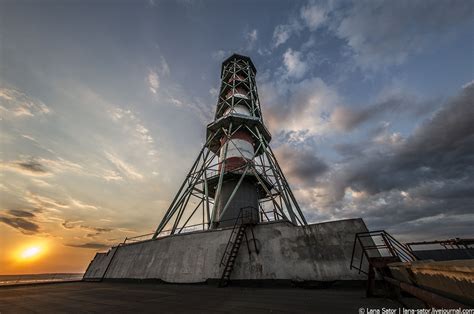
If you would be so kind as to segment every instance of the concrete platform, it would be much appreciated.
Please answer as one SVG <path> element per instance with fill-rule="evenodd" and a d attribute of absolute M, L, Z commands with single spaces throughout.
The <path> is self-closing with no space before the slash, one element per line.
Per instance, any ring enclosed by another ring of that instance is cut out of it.
<path fill-rule="evenodd" d="M 285 288 L 259 288 L 235 287 L 219 288 L 207 285 L 192 285 L 137 283 L 78 282 L 69 283 L 0 288 L 0 313 L 105 313 L 112 312 L 125 313 L 134 312 L 177 313 L 266 313 L 270 312 L 279 313 L 359 313 L 359 308 L 369 309 L 394 308 L 398 309 L 401 305 L 391 300 L 383 298 L 366 298 L 364 288 L 339 288 L 317 289 Z"/>

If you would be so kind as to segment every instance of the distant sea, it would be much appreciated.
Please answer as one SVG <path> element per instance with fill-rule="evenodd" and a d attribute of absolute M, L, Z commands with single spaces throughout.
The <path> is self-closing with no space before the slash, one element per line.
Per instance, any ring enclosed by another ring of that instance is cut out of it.
<path fill-rule="evenodd" d="M 10 285 L 25 284 L 39 283 L 50 282 L 56 282 L 77 280 L 81 280 L 84 274 L 81 273 L 50 273 L 46 274 L 37 274 L 15 275 L 0 275 L 0 286 Z"/>

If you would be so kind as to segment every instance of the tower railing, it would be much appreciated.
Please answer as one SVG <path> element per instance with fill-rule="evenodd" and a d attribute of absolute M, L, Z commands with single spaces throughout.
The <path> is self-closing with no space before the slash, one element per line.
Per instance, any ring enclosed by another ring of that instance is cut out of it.
<path fill-rule="evenodd" d="M 282 215 L 275 211 L 266 211 L 260 210 L 259 212 L 260 222 L 282 221 L 282 220 L 292 223 L 286 220 Z M 153 232 L 132 237 L 128 237 L 120 244 L 123 245 L 147 241 L 152 240 L 154 234 Z M 187 233 L 200 231 L 204 231 L 208 230 L 208 223 L 198 223 L 200 224 L 187 225 L 181 229 L 181 231 L 177 234 L 183 234 Z M 162 230 L 155 239 L 163 238 L 171 235 L 172 229 Z M 240 220 L 244 219 L 245 220 L 247 216 L 242 216 L 239 214 L 238 218 L 233 218 L 219 221 L 221 222 L 234 221 L 237 223 Z M 250 210 L 257 211 L 257 209 L 253 207 L 245 207 L 240 210 Z M 268 214 L 274 215 L 273 219 Z"/>

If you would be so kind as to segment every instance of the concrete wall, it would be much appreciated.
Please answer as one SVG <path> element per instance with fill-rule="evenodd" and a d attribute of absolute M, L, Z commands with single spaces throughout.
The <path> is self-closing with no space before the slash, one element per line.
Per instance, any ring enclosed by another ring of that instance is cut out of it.
<path fill-rule="evenodd" d="M 286 279 L 299 281 L 312 280 L 322 281 L 343 280 L 359 280 L 365 278 L 349 268 L 355 232 L 368 231 L 362 219 L 350 219 L 316 224 L 305 227 L 297 227 L 285 222 L 261 224 L 254 227 L 254 233 L 258 243 L 259 254 L 256 254 L 254 247 L 250 244 L 251 254 L 249 254 L 245 241 L 240 248 L 231 279 Z M 119 247 L 115 255 L 112 250 L 108 253 L 98 253 L 85 274 L 84 279 L 101 278 L 112 256 L 114 256 L 105 275 L 105 279 L 159 279 L 169 282 L 191 283 L 220 278 L 222 269 L 219 265 L 232 229 L 216 230 L 184 234 Z M 251 232 L 247 228 L 247 234 L 251 239 Z"/>
<path fill-rule="evenodd" d="M 102 278 L 117 248 L 118 247 L 113 247 L 106 253 L 96 253 L 93 260 L 90 263 L 84 275 L 84 278 Z"/>

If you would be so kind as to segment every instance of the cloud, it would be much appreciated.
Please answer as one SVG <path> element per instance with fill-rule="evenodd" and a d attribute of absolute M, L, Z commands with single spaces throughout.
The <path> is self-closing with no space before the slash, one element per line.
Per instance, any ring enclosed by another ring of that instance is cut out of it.
<path fill-rule="evenodd" d="M 244 49 L 247 51 L 253 50 L 257 41 L 258 37 L 258 33 L 257 29 L 253 29 L 245 34 L 245 38 L 247 42 L 247 47 Z"/>
<path fill-rule="evenodd" d="M 216 50 L 218 51 L 214 51 L 211 55 L 214 60 L 221 62 L 225 59 L 224 58 L 231 54 L 230 53 L 230 52 L 223 50 Z"/>
<path fill-rule="evenodd" d="M 61 225 L 66 229 L 72 229 L 76 228 L 83 229 L 83 230 L 96 232 L 97 234 L 109 232 L 113 231 L 113 229 L 111 228 L 101 227 L 97 227 L 81 224 L 84 221 L 80 220 L 78 221 L 74 221 L 64 220 Z"/>
<path fill-rule="evenodd" d="M 77 222 L 71 221 L 66 221 L 68 220 L 62 222 L 64 223 L 60 224 L 66 229 L 72 229 L 76 227 L 75 223 L 79 223 L 83 221 L 75 221 Z"/>
<path fill-rule="evenodd" d="M 269 104 L 263 108 L 264 112 L 264 117 L 271 131 L 273 130 L 298 132 L 309 131 L 309 135 L 321 134 L 330 131 L 328 128 L 329 124 L 326 115 L 329 115 L 330 110 L 340 102 L 340 98 L 336 91 L 319 78 L 313 78 L 309 79 L 305 79 L 297 83 L 282 81 L 267 81 L 260 85 L 260 96 L 262 103 Z"/>
<path fill-rule="evenodd" d="M 35 219 L 36 215 L 31 211 L 16 209 L 10 209 L 5 211 L 3 215 L 0 215 L 0 221 L 9 226 L 20 231 L 21 232 L 29 235 L 37 233 L 40 231 L 40 226 L 36 223 Z"/>
<path fill-rule="evenodd" d="M 297 19 L 293 19 L 289 22 L 291 23 L 285 24 L 277 25 L 273 33 L 273 45 L 275 48 L 287 42 L 290 37 L 294 34 L 298 32 L 302 29 L 302 27 L 300 23 Z"/>
<path fill-rule="evenodd" d="M 123 181 L 123 177 L 116 171 L 112 170 L 105 170 L 101 177 L 105 180 L 109 182 L 110 181 Z"/>
<path fill-rule="evenodd" d="M 258 33 L 257 29 L 253 29 L 253 30 L 249 32 L 247 36 L 248 36 L 248 38 L 251 42 L 255 42 L 258 38 Z"/>
<path fill-rule="evenodd" d="M 78 244 L 65 244 L 66 246 L 78 248 L 91 249 L 106 249 L 110 248 L 110 244 L 105 243 L 89 242 L 88 243 Z"/>
<path fill-rule="evenodd" d="M 23 197 L 27 202 L 34 206 L 37 210 L 41 211 L 45 210 L 52 211 L 57 211 L 61 209 L 64 209 L 69 208 L 68 204 L 64 202 L 58 201 L 54 199 L 27 191 Z"/>
<path fill-rule="evenodd" d="M 331 116 L 331 119 L 335 126 L 342 130 L 346 131 L 350 131 L 363 122 L 367 120 L 370 116 L 370 111 L 357 111 L 347 107 L 340 106 L 335 108 Z"/>
<path fill-rule="evenodd" d="M 456 27 L 464 24 L 474 17 L 474 3 L 470 1 L 436 1 L 432 2 L 404 0 L 398 1 L 377 1 L 363 0 L 353 2 L 340 21 L 336 22 L 334 27 L 336 35 L 346 41 L 353 52 L 357 65 L 364 69 L 375 70 L 392 65 L 398 65 L 404 63 L 408 56 L 419 53 L 433 43 L 444 39 L 448 36 L 450 31 Z"/>
<path fill-rule="evenodd" d="M 324 24 L 326 20 L 327 16 L 326 8 L 315 4 L 314 2 L 311 2 L 301 8 L 300 15 L 306 26 L 312 31 L 314 31 Z"/>
<path fill-rule="evenodd" d="M 116 168 L 116 170 L 126 177 L 135 180 L 141 180 L 145 177 L 142 174 L 137 171 L 134 167 L 118 157 L 118 156 L 112 153 L 105 151 L 104 152 L 104 153 L 106 157 Z"/>
<path fill-rule="evenodd" d="M 125 128 L 126 131 L 132 133 L 133 136 L 141 139 L 143 143 L 153 144 L 154 140 L 149 131 L 143 124 L 141 120 L 129 109 L 126 110 L 118 107 L 114 107 L 109 110 L 110 117 L 115 121 Z"/>
<path fill-rule="evenodd" d="M 373 71 L 404 63 L 409 56 L 416 55 L 434 44 L 452 37 L 454 28 L 467 25 L 474 16 L 474 3 L 470 1 L 455 1 L 451 2 L 443 1 L 430 2 L 405 0 L 397 1 L 384 0 L 378 1 L 363 0 L 341 3 L 328 1 L 320 2 L 310 1 L 301 7 L 298 16 L 291 16 L 288 23 L 277 25 L 274 30 L 273 37 L 273 48 L 277 47 L 285 43 L 294 35 L 306 30 L 314 32 L 325 26 L 327 32 L 345 41 L 353 59 L 358 67 L 364 70 Z"/>
<path fill-rule="evenodd" d="M 85 232 L 84 237 L 94 239 L 104 234 L 104 233 L 108 233 L 114 231 L 114 229 L 105 227 L 96 227 L 82 224 L 81 225 L 82 221 L 70 221 L 66 220 L 62 222 L 63 229 L 70 230 L 74 229 L 82 231 L 84 234 Z"/>
<path fill-rule="evenodd" d="M 323 174 L 329 169 L 327 164 L 313 151 L 307 147 L 300 145 L 296 146 L 286 144 L 278 147 L 275 151 L 276 156 L 282 166 L 284 174 L 289 176 L 289 180 L 307 187 L 308 186 L 314 186 L 315 183 L 318 177 Z"/>
<path fill-rule="evenodd" d="M 8 87 L 0 87 L 0 119 L 9 118 L 25 118 L 44 115 L 48 115 L 52 113 L 52 110 L 42 102 L 39 100 L 35 99 L 16 89 Z"/>
<path fill-rule="evenodd" d="M 60 173 L 67 172 L 79 174 L 83 174 L 87 173 L 84 170 L 83 166 L 79 164 L 65 159 L 60 157 L 55 158 L 57 159 L 53 159 L 39 158 L 38 157 L 37 162 L 43 165 L 55 173 Z"/>
<path fill-rule="evenodd" d="M 386 114 L 390 114 L 391 117 L 405 113 L 409 113 L 413 117 L 419 117 L 433 110 L 434 105 L 431 103 L 418 100 L 417 98 L 399 91 L 400 92 L 391 92 L 380 96 L 378 100 L 374 104 L 361 108 L 342 106 L 335 107 L 330 118 L 333 125 L 338 129 L 342 131 L 351 131 L 357 127 L 367 122 L 381 117 Z"/>
<path fill-rule="evenodd" d="M 55 159 L 37 158 L 31 157 L 25 160 L 7 161 L 0 161 L 0 168 L 15 172 L 21 174 L 31 176 L 52 176 L 50 175 L 66 172 L 74 173 L 84 175 L 88 174 L 84 171 L 82 166 L 78 164 L 64 159 L 59 156 Z"/>
<path fill-rule="evenodd" d="M 161 56 L 160 59 L 160 74 L 164 76 L 169 75 L 170 73 L 170 68 L 167 62 L 163 56 Z"/>
<path fill-rule="evenodd" d="M 0 161 L 0 168 L 18 173 L 31 176 L 48 176 L 52 174 L 44 165 L 37 161 L 33 160 L 26 161 L 16 161 L 8 162 Z"/>
<path fill-rule="evenodd" d="M 372 226 L 382 226 L 387 225 L 403 230 L 398 224 L 419 219 L 421 224 L 426 218 L 442 214 L 448 216 L 472 214 L 472 204 L 474 200 L 474 111 L 474 84 L 468 84 L 457 95 L 449 100 L 430 118 L 423 123 L 408 137 L 396 145 L 382 145 L 375 143 L 374 149 L 367 149 L 351 158 L 345 160 L 331 171 L 327 173 L 326 182 L 322 188 L 325 196 L 316 201 L 315 207 L 324 208 L 337 217 L 359 215 L 365 217 Z"/>
<path fill-rule="evenodd" d="M 147 77 L 149 88 L 150 91 L 154 94 L 156 94 L 160 85 L 160 80 L 159 76 L 157 72 L 153 70 L 149 70 L 148 76 Z"/>
<path fill-rule="evenodd" d="M 0 216 L 0 222 L 2 222 L 20 231 L 25 234 L 31 234 L 38 233 L 40 228 L 37 224 L 28 220 L 23 217 L 12 217 Z"/>
<path fill-rule="evenodd" d="M 86 209 L 96 210 L 99 208 L 96 206 L 84 203 L 76 199 L 70 198 L 69 202 L 72 206 L 77 208 Z"/>
<path fill-rule="evenodd" d="M 28 211 L 13 209 L 11 209 L 7 211 L 8 213 L 9 214 L 16 217 L 26 218 L 28 217 L 32 217 L 36 216 L 32 213 Z"/>
<path fill-rule="evenodd" d="M 287 75 L 290 77 L 296 78 L 297 79 L 302 78 L 307 71 L 308 70 L 308 66 L 306 62 L 302 61 L 301 54 L 300 52 L 296 51 L 294 51 L 290 48 L 284 53 L 283 58 L 283 63 L 287 71 Z"/>
<path fill-rule="evenodd" d="M 150 131 L 133 111 L 129 109 L 124 109 L 117 107 L 111 107 L 108 112 L 112 120 L 116 122 L 123 130 L 124 135 L 130 138 L 129 145 L 135 145 L 138 143 L 143 144 L 144 148 L 147 156 L 151 157 L 157 157 L 158 152 L 154 148 L 155 141 L 150 132 Z M 120 181 L 121 177 L 118 173 L 108 170 L 107 173 L 101 176 L 108 181 Z M 156 158 L 151 159 L 156 162 Z"/>
<path fill-rule="evenodd" d="M 41 173 L 45 173 L 46 171 L 43 166 L 39 163 L 34 161 L 29 161 L 31 162 L 19 162 L 17 165 L 22 168 L 31 172 L 37 173 L 37 172 Z"/>
<path fill-rule="evenodd" d="M 288 23 L 284 24 L 280 24 L 275 27 L 273 34 L 273 47 L 275 48 L 286 43 L 293 35 L 298 34 L 304 30 L 307 29 L 311 31 L 315 31 L 325 24 L 329 12 L 328 5 L 321 3 L 317 4 L 313 1 L 309 1 L 306 5 L 302 6 L 298 16 L 291 16 Z"/>
<path fill-rule="evenodd" d="M 38 186 L 41 187 L 50 187 L 53 185 L 43 180 L 39 179 L 32 179 L 30 180 Z"/>

